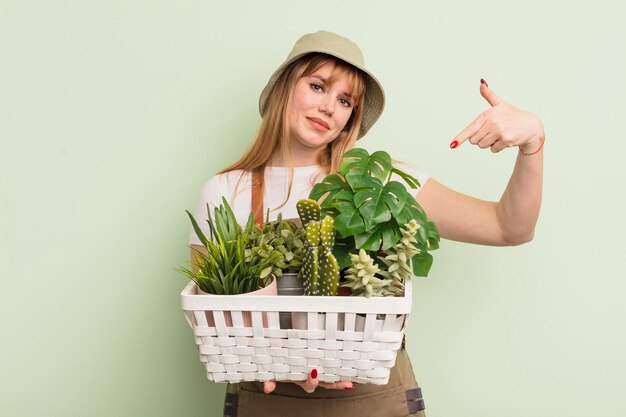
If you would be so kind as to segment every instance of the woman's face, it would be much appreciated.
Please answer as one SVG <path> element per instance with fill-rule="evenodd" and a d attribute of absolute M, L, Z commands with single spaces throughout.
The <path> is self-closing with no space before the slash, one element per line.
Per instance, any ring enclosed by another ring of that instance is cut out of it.
<path fill-rule="evenodd" d="M 350 96 L 349 80 L 347 74 L 336 74 L 332 84 L 327 83 L 331 76 L 335 65 L 333 62 L 328 62 L 311 74 L 300 78 L 295 84 L 291 104 L 288 113 L 288 119 L 290 128 L 292 148 L 296 147 L 318 152 L 335 139 L 348 122 L 353 110 L 353 100 Z"/>

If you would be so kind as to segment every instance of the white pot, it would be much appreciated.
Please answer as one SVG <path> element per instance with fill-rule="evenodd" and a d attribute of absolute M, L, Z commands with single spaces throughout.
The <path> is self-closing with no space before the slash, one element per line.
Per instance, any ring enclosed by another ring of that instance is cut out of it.
<path fill-rule="evenodd" d="M 268 296 L 277 295 L 277 286 L 276 277 L 272 275 L 272 279 L 271 283 L 264 287 L 254 291 L 242 294 L 232 295 L 234 297 L 245 295 L 246 296 Z M 223 314 L 226 326 L 231 327 L 233 326 L 232 311 L 205 311 L 207 322 L 210 327 L 215 327 L 215 321 L 214 314 Z M 251 312 L 247 311 L 241 311 L 244 327 L 252 327 L 252 317 Z M 206 293 L 197 287 L 197 295 L 215 296 L 215 294 Z M 263 313 L 263 326 L 267 328 L 268 324 L 267 313 Z"/>

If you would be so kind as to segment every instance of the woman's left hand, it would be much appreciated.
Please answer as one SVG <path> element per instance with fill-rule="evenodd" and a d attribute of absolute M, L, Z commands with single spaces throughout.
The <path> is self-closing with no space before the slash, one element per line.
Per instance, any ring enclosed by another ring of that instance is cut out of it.
<path fill-rule="evenodd" d="M 322 382 L 318 380 L 318 374 L 317 369 L 313 369 L 306 381 L 290 381 L 293 383 L 300 386 L 306 393 L 312 393 L 319 387 L 327 389 L 353 389 L 354 385 L 351 381 L 344 381 L 333 383 Z M 275 390 L 276 386 L 276 381 L 265 381 L 263 389 L 265 394 L 269 394 Z"/>
<path fill-rule="evenodd" d="M 481 80 L 480 93 L 492 107 L 483 112 L 454 138 L 450 145 L 451 148 L 455 148 L 467 140 L 471 143 L 484 149 L 489 148 L 495 153 L 509 147 L 518 146 L 525 153 L 531 153 L 540 148 L 544 138 L 544 130 L 542 122 L 536 115 L 514 107 L 494 94 L 485 81 Z"/>

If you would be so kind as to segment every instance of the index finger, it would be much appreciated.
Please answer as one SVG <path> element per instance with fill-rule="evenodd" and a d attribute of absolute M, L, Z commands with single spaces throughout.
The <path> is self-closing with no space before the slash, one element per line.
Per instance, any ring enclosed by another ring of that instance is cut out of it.
<path fill-rule="evenodd" d="M 486 120 L 482 112 L 480 115 L 458 134 L 454 138 L 452 142 L 450 143 L 450 147 L 453 149 L 465 142 L 469 138 L 475 134 L 482 127 Z"/>

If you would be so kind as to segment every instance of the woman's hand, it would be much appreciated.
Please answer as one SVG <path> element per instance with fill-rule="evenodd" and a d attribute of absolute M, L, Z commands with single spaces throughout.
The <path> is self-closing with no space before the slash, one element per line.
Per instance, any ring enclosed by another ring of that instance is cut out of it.
<path fill-rule="evenodd" d="M 309 377 L 306 381 L 292 381 L 301 387 L 305 392 L 309 393 L 313 393 L 318 386 L 327 389 L 353 389 L 353 383 L 348 381 L 339 382 L 335 383 L 328 383 L 319 381 L 317 377 L 317 370 L 313 369 Z M 268 381 L 264 383 L 264 393 L 267 394 L 271 393 L 276 387 L 276 381 Z"/>
<path fill-rule="evenodd" d="M 531 113 L 515 108 L 495 95 L 483 81 L 480 87 L 481 94 L 492 107 L 482 113 L 469 125 L 458 134 L 450 145 L 452 149 L 467 140 L 482 148 L 490 147 L 493 152 L 498 152 L 507 147 L 518 146 L 525 155 L 519 154 L 516 159 L 515 166 L 506 188 L 498 202 L 487 201 L 457 192 L 430 178 L 422 187 L 416 197 L 417 201 L 428 214 L 430 219 L 436 223 L 442 238 L 486 245 L 503 246 L 523 244 L 533 239 L 542 199 L 543 153 L 544 129 L 541 120 Z"/>
<path fill-rule="evenodd" d="M 535 115 L 514 107 L 494 94 L 485 81 L 481 79 L 480 93 L 489 103 L 492 107 L 483 112 L 454 138 L 450 145 L 451 148 L 455 148 L 467 140 L 471 143 L 484 149 L 489 147 L 495 153 L 509 147 L 518 146 L 525 153 L 532 153 L 540 148 L 544 139 L 544 131 L 542 121 Z"/>

